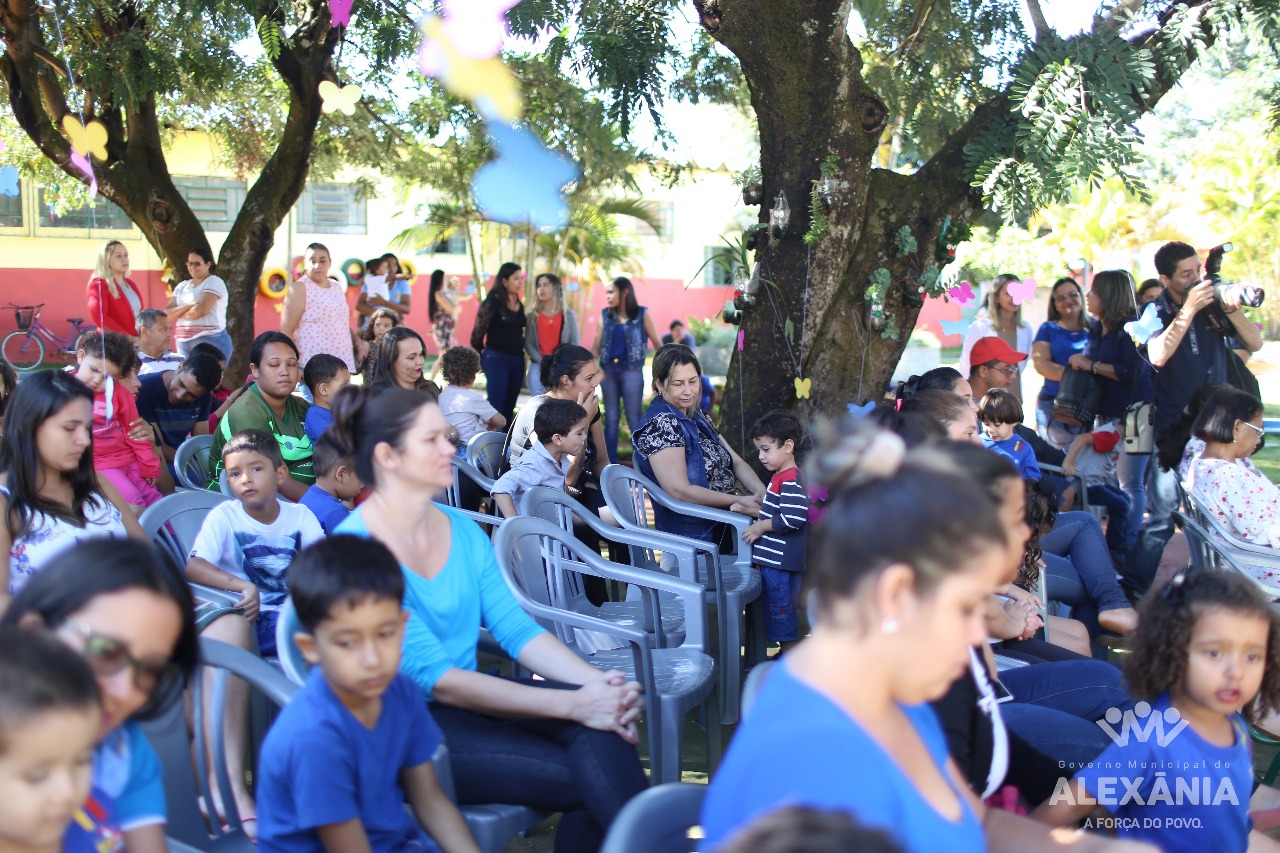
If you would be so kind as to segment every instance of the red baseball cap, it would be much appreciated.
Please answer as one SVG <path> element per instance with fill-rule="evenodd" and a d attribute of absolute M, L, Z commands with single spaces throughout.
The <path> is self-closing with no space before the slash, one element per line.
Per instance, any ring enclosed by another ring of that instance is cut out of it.
<path fill-rule="evenodd" d="M 977 341 L 972 348 L 970 354 L 970 364 L 974 366 L 982 365 L 994 361 L 998 361 L 1013 364 L 1023 361 L 1027 358 L 1026 354 L 1016 351 L 1001 338 L 994 336 L 988 336 Z"/>

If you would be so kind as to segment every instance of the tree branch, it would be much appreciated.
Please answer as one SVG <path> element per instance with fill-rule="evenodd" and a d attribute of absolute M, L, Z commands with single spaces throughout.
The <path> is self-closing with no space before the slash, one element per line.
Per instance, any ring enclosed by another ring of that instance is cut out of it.
<path fill-rule="evenodd" d="M 1104 15 L 1096 13 L 1093 19 L 1091 31 L 1096 34 L 1106 28 L 1118 25 L 1121 17 L 1127 18 L 1141 9 L 1144 5 L 1144 0 L 1122 0 L 1114 8 Z"/>
<path fill-rule="evenodd" d="M 1026 0 L 1028 9 L 1033 25 L 1033 41 L 1037 42 L 1046 37 L 1052 34 L 1052 30 L 1048 23 L 1041 6 L 1040 0 Z"/>

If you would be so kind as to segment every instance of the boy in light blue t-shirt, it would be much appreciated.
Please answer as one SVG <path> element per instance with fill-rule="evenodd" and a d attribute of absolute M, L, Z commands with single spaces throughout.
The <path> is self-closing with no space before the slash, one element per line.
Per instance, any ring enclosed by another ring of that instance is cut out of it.
<path fill-rule="evenodd" d="M 264 742 L 257 798 L 260 825 L 259 846 L 263 853 L 304 853 L 338 850 L 479 852 L 459 811 L 441 790 L 432 761 L 442 735 L 427 709 L 426 697 L 412 680 L 398 672 L 407 613 L 403 608 L 404 577 L 395 559 L 384 546 L 373 540 L 338 534 L 304 550 L 290 568 L 292 599 L 303 631 L 293 638 L 312 669 L 306 683 L 281 713 Z M 402 807 L 408 801 L 413 817 Z"/>
<path fill-rule="evenodd" d="M 1008 458 L 1018 467 L 1021 476 L 1025 479 L 1041 480 L 1042 473 L 1032 447 L 1028 442 L 1015 434 L 1015 427 L 1022 422 L 1024 415 L 1022 406 L 1013 393 L 1005 389 L 991 389 L 979 400 L 978 411 L 985 433 L 982 437 L 984 447 Z"/>

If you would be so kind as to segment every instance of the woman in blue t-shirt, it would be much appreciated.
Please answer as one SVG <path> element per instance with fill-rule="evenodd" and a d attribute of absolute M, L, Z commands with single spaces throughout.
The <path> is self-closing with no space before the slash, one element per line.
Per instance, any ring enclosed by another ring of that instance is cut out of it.
<path fill-rule="evenodd" d="M 846 811 L 864 825 L 887 831 L 906 853 L 924 853 L 1047 848 L 1050 834 L 1024 818 L 983 807 L 948 754 L 946 738 L 928 702 L 941 696 L 970 666 L 969 648 L 985 641 L 984 603 L 1020 556 L 1022 537 L 1009 537 L 990 492 L 966 476 L 946 450 L 924 447 L 906 451 L 899 437 L 858 425 L 814 457 L 813 477 L 829 489 L 828 503 L 810 542 L 808 571 L 819 616 L 810 636 L 788 653 L 770 672 L 709 787 L 702 815 L 709 850 L 760 816 L 785 805 Z M 1111 848 L 1107 841 L 1090 838 L 1079 849 Z"/>
<path fill-rule="evenodd" d="M 1082 428 L 1053 421 L 1052 412 L 1060 381 L 1068 367 L 1071 356 L 1084 350 L 1088 334 L 1084 309 L 1085 297 L 1082 287 L 1070 277 L 1057 280 L 1052 290 L 1046 321 L 1039 328 L 1032 347 L 1032 364 L 1045 380 L 1036 402 L 1036 425 L 1041 437 L 1064 451 Z"/>
<path fill-rule="evenodd" d="M 82 652 L 96 675 L 103 702 L 102 740 L 94 754 L 93 788 L 111 798 L 129 853 L 149 853 L 166 850 L 165 827 L 167 813 L 160 761 L 141 730 L 140 721 L 157 716 L 179 697 L 183 683 L 192 675 L 199 655 L 192 596 L 181 572 L 150 543 L 124 539 L 105 548 L 99 543 L 80 543 L 57 556 L 15 595 L 0 624 L 27 627 L 44 624 L 73 648 Z"/>
<path fill-rule="evenodd" d="M 563 813 L 557 832 L 556 851 L 595 851 L 618 810 L 647 783 L 635 749 L 635 721 L 641 709 L 640 686 L 616 671 L 596 670 L 532 620 L 519 606 L 502 577 L 491 543 L 476 523 L 434 501 L 451 483 L 454 448 L 447 435 L 448 424 L 434 399 L 403 389 L 376 390 L 348 386 L 334 399 L 330 431 L 373 493 L 335 531 L 380 540 L 396 556 L 405 574 L 407 622 L 401 667 L 432 699 L 432 713 L 448 743 L 459 804 L 510 803 Z M 509 657 L 548 681 L 512 680 L 477 672 L 476 648 L 481 629 L 487 629 Z"/>

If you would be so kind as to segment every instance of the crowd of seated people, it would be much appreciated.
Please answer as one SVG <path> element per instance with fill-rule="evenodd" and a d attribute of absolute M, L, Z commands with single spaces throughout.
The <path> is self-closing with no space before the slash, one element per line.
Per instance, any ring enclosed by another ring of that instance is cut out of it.
<path fill-rule="evenodd" d="M 292 640 L 313 669 L 252 760 L 248 686 L 233 679 L 225 698 L 227 761 L 240 828 L 265 850 L 479 850 L 456 806 L 502 802 L 558 814 L 557 851 L 598 850 L 620 810 L 649 784 L 637 746 L 646 697 L 626 674 L 592 667 L 523 610 L 505 583 L 487 531 L 439 498 L 453 482 L 460 438 L 507 423 L 474 392 L 475 352 L 451 349 L 443 395 L 422 377 L 422 338 L 396 325 L 383 331 L 371 355 L 369 387 L 323 352 L 303 366 L 296 343 L 279 331 L 259 334 L 249 355 L 253 381 L 218 403 L 224 360 L 199 349 L 146 375 L 135 407 L 128 387 L 138 356 L 112 331 L 84 341 L 74 369 L 4 380 L 0 478 L 10 570 L 0 618 L 0 789 L 38 764 L 67 779 L 60 792 L 32 791 L 28 806 L 0 802 L 0 841 L 28 849 L 165 851 L 166 809 L 160 763 L 139 725 L 179 700 L 197 665 L 199 636 L 276 656 L 278 613 L 291 596 L 301 629 Z M 650 403 L 633 434 L 635 468 L 676 502 L 743 515 L 745 534 L 711 517 L 654 505 L 658 531 L 748 552 L 760 572 L 767 638 L 780 651 L 708 787 L 702 817 L 708 850 L 789 849 L 781 839 L 824 833 L 862 850 L 1264 850 L 1275 844 L 1250 827 L 1251 777 L 1247 722 L 1280 708 L 1280 640 L 1273 612 L 1255 587 L 1237 576 L 1182 574 L 1135 609 L 1117 582 L 1113 557 L 1129 532 L 1122 517 L 1059 510 L 1072 488 L 1046 481 L 1036 462 L 1039 446 L 1022 434 L 1023 404 L 986 376 L 1005 351 L 978 339 L 970 380 L 946 368 L 911 379 L 861 423 L 851 418 L 814 439 L 791 412 L 771 411 L 747 431 L 764 480 L 701 412 L 702 366 L 687 345 L 666 343 L 654 354 Z M 610 522 L 599 481 L 605 464 L 595 357 L 577 344 L 563 344 L 541 359 L 542 393 L 516 413 L 493 497 L 498 519 L 520 515 L 523 494 L 537 486 L 561 489 Z M 1261 442 L 1261 402 L 1245 393 L 1217 386 L 1198 396 L 1176 453 L 1186 486 L 1241 539 L 1275 548 L 1280 536 L 1280 494 L 1247 459 Z M 1120 785 L 1097 769 L 1110 761 L 1158 760 L 1154 744 L 1117 740 L 1118 721 L 1147 709 L 1191 729 L 1177 743 L 1177 761 L 1205 767 L 1203 789 L 1233 794 L 1178 807 L 1197 820 L 1176 830 L 1150 778 L 1128 779 L 1143 801 L 1110 796 Z M 205 485 L 228 496 L 208 513 L 181 567 L 145 540 L 137 513 L 174 486 L 163 479 L 184 439 L 213 434 Z M 1108 449 L 1094 432 L 1081 432 L 1059 462 L 1106 476 Z M 528 677 L 505 677 L 480 664 L 482 629 Z M 196 614 L 188 581 L 231 592 L 235 603 Z M 1124 635 L 1131 649 L 1123 670 L 1094 654 L 1103 635 Z M 455 799 L 445 796 L 432 758 L 447 741 Z M 201 804 L 211 822 L 226 822 L 233 810 L 217 799 Z"/>

